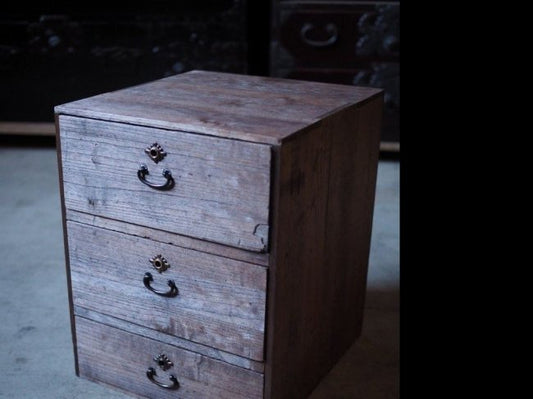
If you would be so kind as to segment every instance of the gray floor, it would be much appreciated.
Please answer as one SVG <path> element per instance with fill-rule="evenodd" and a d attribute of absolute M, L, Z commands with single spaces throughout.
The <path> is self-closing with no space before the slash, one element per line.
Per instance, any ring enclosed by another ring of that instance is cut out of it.
<path fill-rule="evenodd" d="M 0 326 L 0 398 L 29 398 L 50 399 L 97 398 L 115 399 L 128 397 L 123 394 L 76 377 L 71 343 L 58 184 L 56 158 L 54 149 L 32 149 L 0 148 L 0 270 L 2 274 L 0 290 L 0 310 L 3 317 Z M 316 389 L 310 399 L 386 399 L 399 397 L 399 163 L 392 161 L 380 161 L 364 326 L 362 336 Z"/>

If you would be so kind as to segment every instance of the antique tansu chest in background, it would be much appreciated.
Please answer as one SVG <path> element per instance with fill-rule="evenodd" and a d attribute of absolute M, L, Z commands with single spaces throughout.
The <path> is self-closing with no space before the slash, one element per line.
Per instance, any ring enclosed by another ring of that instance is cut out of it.
<path fill-rule="evenodd" d="M 292 399 L 305 398 L 361 333 L 374 201 L 383 92 L 378 89 L 200 71 L 193 71 L 55 107 L 72 330 L 77 375 L 147 398 L 253 398 Z"/>

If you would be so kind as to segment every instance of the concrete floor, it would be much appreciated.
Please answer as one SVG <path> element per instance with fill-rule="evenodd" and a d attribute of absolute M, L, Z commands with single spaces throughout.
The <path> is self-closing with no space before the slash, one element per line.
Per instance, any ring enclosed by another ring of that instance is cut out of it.
<path fill-rule="evenodd" d="M 0 148 L 0 273 L 0 308 L 2 319 L 0 326 L 0 398 L 65 399 L 83 398 L 98 399 L 116 399 L 129 397 L 116 391 L 76 377 L 74 371 L 74 363 L 70 331 L 56 158 L 55 149 Z M 380 161 L 365 315 L 363 334 L 312 394 L 309 399 L 390 399 L 399 397 L 399 163 L 395 161 Z"/>

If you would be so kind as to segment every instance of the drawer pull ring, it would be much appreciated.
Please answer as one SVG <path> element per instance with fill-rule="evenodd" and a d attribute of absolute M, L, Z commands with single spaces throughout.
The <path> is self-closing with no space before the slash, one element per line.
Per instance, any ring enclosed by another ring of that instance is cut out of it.
<path fill-rule="evenodd" d="M 172 390 L 179 388 L 179 383 L 177 379 L 174 375 L 170 375 L 169 379 L 173 383 L 171 384 L 164 384 L 157 381 L 157 380 L 153 377 L 157 375 L 155 370 L 153 367 L 149 367 L 147 371 L 146 370 L 146 374 L 149 380 L 153 383 L 162 388 Z"/>
<path fill-rule="evenodd" d="M 152 188 L 158 190 L 169 190 L 173 188 L 175 183 L 171 173 L 167 168 L 163 170 L 162 174 L 166 179 L 166 183 L 159 185 L 147 181 L 145 177 L 149 174 L 148 169 L 146 165 L 142 164 L 138 170 L 137 175 L 140 181 Z"/>
<path fill-rule="evenodd" d="M 326 40 L 314 40 L 309 38 L 308 35 L 309 32 L 315 29 L 315 26 L 311 23 L 307 23 L 302 26 L 300 31 L 300 35 L 303 41 L 310 46 L 315 47 L 325 47 L 333 45 L 337 41 L 338 37 L 338 30 L 336 24 L 330 23 L 325 26 L 325 31 L 331 36 Z"/>
<path fill-rule="evenodd" d="M 170 287 L 169 291 L 165 292 L 161 292 L 154 289 L 150 284 L 153 280 L 153 277 L 151 273 L 147 272 L 146 272 L 143 279 L 143 282 L 146 288 L 158 295 L 160 296 L 167 297 L 174 297 L 178 295 L 178 290 L 174 282 L 175 281 L 169 280 L 167 282 L 168 286 Z"/>

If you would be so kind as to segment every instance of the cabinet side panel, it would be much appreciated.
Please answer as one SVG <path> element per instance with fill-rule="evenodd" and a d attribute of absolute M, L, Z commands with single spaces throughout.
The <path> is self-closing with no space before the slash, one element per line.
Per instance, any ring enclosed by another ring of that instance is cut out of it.
<path fill-rule="evenodd" d="M 352 106 L 327 118 L 314 128 L 283 144 L 279 152 L 275 182 L 277 191 L 274 203 L 274 230 L 269 287 L 265 398 L 288 399 L 306 398 L 319 382 L 335 364 L 361 332 L 378 157 L 382 96 L 360 107 Z"/>
<path fill-rule="evenodd" d="M 265 398 L 287 399 L 305 398 L 324 372 L 320 354 L 326 333 L 326 327 L 320 319 L 330 310 L 322 293 L 327 284 L 322 280 L 325 251 L 325 240 L 329 162 L 329 138 L 321 123 L 301 134 L 294 139 L 283 144 L 279 150 L 274 206 L 275 212 L 273 240 L 274 244 L 269 277 L 268 313 Z"/>
<path fill-rule="evenodd" d="M 325 295 L 330 311 L 324 314 L 324 323 L 329 326 L 327 343 L 329 359 L 338 359 L 361 333 L 362 325 L 373 215 L 381 123 L 382 97 L 380 96 L 352 112 L 345 112 L 335 118 L 330 119 L 328 129 L 331 133 L 331 156 L 326 239 L 326 253 L 323 280 L 329 284 Z"/>

